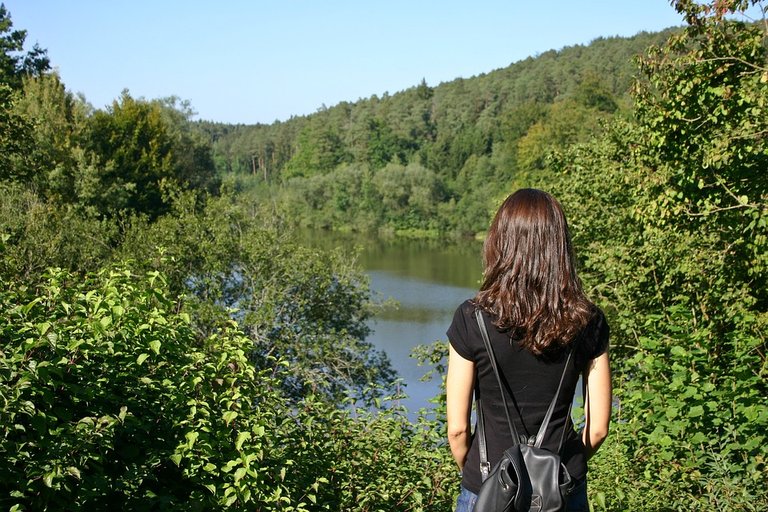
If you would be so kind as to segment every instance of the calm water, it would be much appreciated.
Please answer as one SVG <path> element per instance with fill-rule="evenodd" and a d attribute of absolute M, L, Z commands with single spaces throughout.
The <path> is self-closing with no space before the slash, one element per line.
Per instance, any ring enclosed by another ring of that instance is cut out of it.
<path fill-rule="evenodd" d="M 416 360 L 409 356 L 414 346 L 447 340 L 445 334 L 457 306 L 476 292 L 481 274 L 481 243 L 469 240 L 457 243 L 414 241 L 386 241 L 356 237 L 346 237 L 334 234 L 314 233 L 302 238 L 314 245 L 322 247 L 345 246 L 351 248 L 359 245 L 362 249 L 358 262 L 371 278 L 371 288 L 377 301 L 392 298 L 399 306 L 386 309 L 370 323 L 374 333 L 368 338 L 377 348 L 387 353 L 393 365 L 405 383 L 408 399 L 402 402 L 411 413 L 430 405 L 428 401 L 439 392 L 440 381 L 436 378 L 428 382 L 419 382 L 428 368 L 419 367 Z"/>

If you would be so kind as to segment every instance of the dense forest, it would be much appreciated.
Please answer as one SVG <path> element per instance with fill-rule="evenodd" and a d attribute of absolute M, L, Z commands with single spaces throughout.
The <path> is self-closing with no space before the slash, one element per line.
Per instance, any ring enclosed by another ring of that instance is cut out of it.
<path fill-rule="evenodd" d="M 551 149 L 589 140 L 610 119 L 626 116 L 631 109 L 629 92 L 635 70 L 633 59 L 647 47 L 665 40 L 670 31 L 656 34 L 641 33 L 632 38 L 597 39 L 588 46 L 576 46 L 547 52 L 484 75 L 429 87 L 425 81 L 405 91 L 324 108 L 314 114 L 268 125 L 242 126 L 199 123 L 214 141 L 214 156 L 219 173 L 237 176 L 240 184 L 250 190 L 255 200 L 272 201 L 276 210 L 292 224 L 306 227 L 379 232 L 383 235 L 429 237 L 472 234 L 486 229 L 490 200 L 500 183 L 508 183 L 517 175 L 542 169 Z"/>
<path fill-rule="evenodd" d="M 98 110 L 66 89 L 42 48 L 25 49 L 26 31 L 13 26 L 11 14 L 0 5 L 0 507 L 11 510 L 78 510 L 82 509 L 452 511 L 460 480 L 445 441 L 444 396 L 434 397 L 435 408 L 412 417 L 397 404 L 397 376 L 386 357 L 367 342 L 368 319 L 378 311 L 364 274 L 343 250 L 324 252 L 303 246 L 293 228 L 373 231 L 382 236 L 441 237 L 482 235 L 499 200 L 519 186 L 535 186 L 555 193 L 569 216 L 585 286 L 610 319 L 616 408 L 610 436 L 589 466 L 592 510 L 765 510 L 768 505 L 768 383 L 768 173 L 768 24 L 733 19 L 756 0 L 672 1 L 684 25 L 661 33 L 599 40 L 538 55 L 484 75 L 340 104 L 272 125 L 236 126 L 195 120 L 191 105 L 176 98 L 143 99 L 123 91 L 110 107 Z M 416 350 L 427 372 L 443 373 L 447 347 L 439 342 Z"/>

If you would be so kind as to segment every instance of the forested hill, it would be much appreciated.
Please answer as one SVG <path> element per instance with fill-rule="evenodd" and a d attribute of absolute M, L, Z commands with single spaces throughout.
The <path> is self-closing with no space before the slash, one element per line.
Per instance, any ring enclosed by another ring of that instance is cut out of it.
<path fill-rule="evenodd" d="M 256 180 L 279 186 L 293 180 L 289 192 L 269 191 L 291 221 L 307 226 L 361 229 L 382 229 L 419 235 L 452 232 L 470 233 L 482 230 L 487 219 L 487 194 L 519 173 L 540 169 L 550 149 L 585 140 L 596 132 L 604 119 L 626 112 L 630 107 L 628 95 L 637 66 L 634 57 L 666 39 L 673 29 L 657 33 L 641 33 L 629 38 L 601 38 L 589 43 L 551 51 L 469 79 L 460 78 L 431 88 L 425 81 L 404 91 L 339 104 L 308 115 L 269 125 L 242 126 L 200 123 L 215 139 L 215 157 L 219 171 L 254 175 Z"/>

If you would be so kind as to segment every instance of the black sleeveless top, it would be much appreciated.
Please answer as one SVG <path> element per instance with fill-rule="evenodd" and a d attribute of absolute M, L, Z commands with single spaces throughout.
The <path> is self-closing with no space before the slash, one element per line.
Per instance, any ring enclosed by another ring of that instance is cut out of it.
<path fill-rule="evenodd" d="M 514 397 L 514 403 L 507 394 L 509 408 L 518 407 L 519 415 L 512 409 L 509 414 L 521 435 L 535 436 L 554 395 L 567 358 L 567 350 L 546 356 L 537 356 L 522 348 L 519 343 L 494 327 L 488 314 L 483 314 L 500 371 Z M 475 363 L 475 395 L 481 399 L 484 417 L 489 461 L 492 467 L 500 460 L 504 450 L 513 445 L 498 385 L 474 315 L 476 306 L 468 299 L 458 307 L 447 333 L 450 343 L 460 356 Z M 592 360 L 604 353 L 608 348 L 609 328 L 601 310 L 595 307 L 595 314 L 583 331 L 574 339 L 572 362 L 566 372 L 561 391 L 542 446 L 556 453 L 562 438 L 561 457 L 573 479 L 585 478 L 587 470 L 584 446 L 567 413 L 580 375 Z M 462 485 L 470 491 L 478 494 L 481 484 L 479 452 L 474 434 L 463 472 Z M 520 423 L 521 414 L 525 424 Z"/>

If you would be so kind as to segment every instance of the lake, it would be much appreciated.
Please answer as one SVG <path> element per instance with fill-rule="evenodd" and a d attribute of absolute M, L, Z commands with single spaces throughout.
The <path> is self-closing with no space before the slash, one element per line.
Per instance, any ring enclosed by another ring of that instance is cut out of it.
<path fill-rule="evenodd" d="M 385 310 L 369 323 L 374 332 L 367 338 L 374 346 L 386 353 L 405 384 L 405 392 L 409 397 L 401 402 L 412 415 L 422 407 L 431 407 L 429 400 L 438 394 L 441 380 L 434 378 L 427 383 L 419 380 L 429 368 L 417 366 L 417 361 L 409 356 L 414 346 L 441 341 L 447 342 L 446 331 L 459 304 L 474 295 L 478 287 L 482 272 L 481 253 L 482 244 L 474 240 L 455 241 L 387 240 L 332 233 L 311 233 L 300 238 L 316 247 L 362 247 L 358 262 L 370 278 L 370 285 L 376 301 L 394 299 L 399 305 Z"/>

